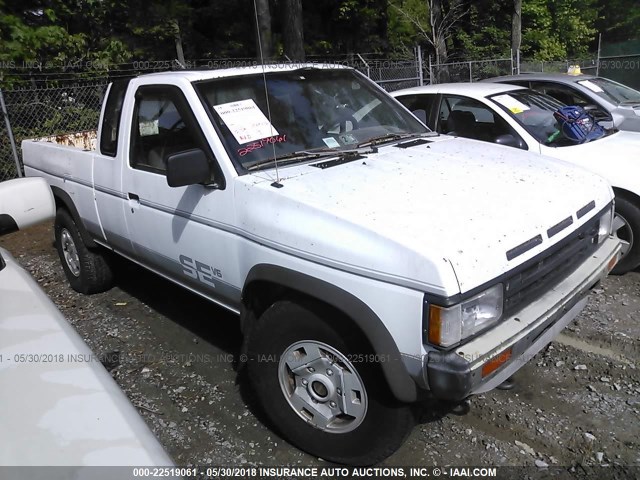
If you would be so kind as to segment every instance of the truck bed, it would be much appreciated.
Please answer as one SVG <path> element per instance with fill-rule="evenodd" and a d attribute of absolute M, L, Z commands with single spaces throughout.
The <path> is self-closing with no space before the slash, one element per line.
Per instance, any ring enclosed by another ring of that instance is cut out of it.
<path fill-rule="evenodd" d="M 87 151 L 95 151 L 97 148 L 97 130 L 88 130 L 77 132 L 43 137 L 25 140 L 25 142 L 43 142 L 55 144 L 59 146 L 70 147 Z"/>
<path fill-rule="evenodd" d="M 75 206 L 86 227 L 98 237 L 102 237 L 94 197 L 93 179 L 94 159 L 99 155 L 97 151 L 97 134 L 95 130 L 24 140 L 22 144 L 23 163 L 26 176 L 40 176 L 45 178 L 51 186 L 65 192 L 72 198 Z"/>

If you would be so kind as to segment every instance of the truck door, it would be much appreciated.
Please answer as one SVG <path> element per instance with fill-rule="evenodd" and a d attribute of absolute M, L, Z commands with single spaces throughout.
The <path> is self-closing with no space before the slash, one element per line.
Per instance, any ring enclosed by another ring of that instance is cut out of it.
<path fill-rule="evenodd" d="M 139 87 L 135 95 L 128 162 L 123 173 L 124 191 L 127 197 L 125 201 L 125 216 L 132 241 L 136 259 L 152 269 L 222 304 L 235 310 L 240 298 L 240 283 L 237 267 L 237 241 L 230 226 L 234 224 L 232 190 L 227 189 L 213 154 L 193 111 L 181 89 L 171 85 L 147 85 Z M 166 178 L 166 158 L 170 155 L 194 149 L 201 149 L 212 163 L 212 185 L 193 185 L 182 187 L 169 187 Z"/>

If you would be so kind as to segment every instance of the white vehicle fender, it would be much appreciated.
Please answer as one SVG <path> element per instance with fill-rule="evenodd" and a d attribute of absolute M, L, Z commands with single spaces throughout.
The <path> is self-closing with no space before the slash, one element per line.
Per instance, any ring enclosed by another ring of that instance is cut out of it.
<path fill-rule="evenodd" d="M 53 218 L 55 211 L 55 204 L 52 192 L 45 179 L 33 177 L 35 178 L 23 178 L 11 180 L 0 183 L 0 235 L 7 234 Z"/>
<path fill-rule="evenodd" d="M 348 292 L 336 286 L 317 278 L 280 266 L 268 264 L 258 264 L 251 269 L 246 278 L 242 294 L 243 310 L 250 307 L 253 292 L 252 286 L 264 282 L 275 284 L 319 300 L 331 306 L 348 316 L 366 337 L 373 348 L 374 353 L 388 355 L 390 361 L 380 362 L 382 370 L 388 385 L 393 395 L 400 401 L 410 403 L 416 401 L 417 395 L 416 384 L 411 378 L 402 360 L 401 355 L 393 338 L 383 323 L 373 311 L 360 299 Z M 242 318 L 242 328 L 245 334 L 249 333 L 252 326 L 247 324 L 247 318 Z"/>

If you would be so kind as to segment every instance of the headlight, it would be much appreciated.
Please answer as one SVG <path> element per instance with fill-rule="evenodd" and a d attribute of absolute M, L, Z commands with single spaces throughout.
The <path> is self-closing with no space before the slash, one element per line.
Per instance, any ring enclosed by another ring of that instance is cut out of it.
<path fill-rule="evenodd" d="M 598 235 L 598 243 L 601 243 L 613 233 L 612 230 L 614 214 L 614 205 L 612 205 L 611 208 L 600 217 Z"/>
<path fill-rule="evenodd" d="M 445 347 L 451 346 L 497 322 L 503 314 L 503 284 L 497 284 L 481 293 L 459 304 L 446 308 L 431 304 L 429 306 L 428 325 L 426 326 L 428 343 Z"/>

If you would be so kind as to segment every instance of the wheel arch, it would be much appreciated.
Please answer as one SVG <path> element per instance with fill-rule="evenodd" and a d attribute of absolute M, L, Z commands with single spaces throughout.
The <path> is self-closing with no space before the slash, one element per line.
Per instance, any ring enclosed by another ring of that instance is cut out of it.
<path fill-rule="evenodd" d="M 98 247 L 86 228 L 82 219 L 73 201 L 67 192 L 56 186 L 51 186 L 51 187 L 55 201 L 56 210 L 60 208 L 65 208 L 70 214 L 77 226 L 83 241 L 88 248 L 94 248 Z"/>
<path fill-rule="evenodd" d="M 615 196 L 620 196 L 625 198 L 635 204 L 640 209 L 640 196 L 633 192 L 624 188 L 614 186 L 613 189 Z"/>
<path fill-rule="evenodd" d="M 242 293 L 241 325 L 244 333 L 248 332 L 251 327 L 250 323 L 254 321 L 276 300 L 291 293 L 300 294 L 326 304 L 345 315 L 365 337 L 373 348 L 375 353 L 389 355 L 391 361 L 380 363 L 386 381 L 392 393 L 398 400 L 408 403 L 416 401 L 418 397 L 417 387 L 401 359 L 401 355 L 396 344 L 387 328 L 371 308 L 352 294 L 334 285 L 317 278 L 284 267 L 268 264 L 258 264 L 252 268 L 246 278 Z"/>

